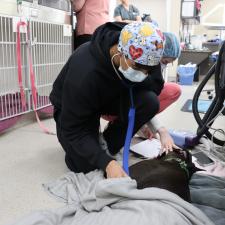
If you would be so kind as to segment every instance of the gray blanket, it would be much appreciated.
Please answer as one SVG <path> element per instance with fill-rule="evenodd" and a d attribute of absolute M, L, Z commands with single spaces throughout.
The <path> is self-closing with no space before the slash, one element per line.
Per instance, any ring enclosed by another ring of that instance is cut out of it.
<path fill-rule="evenodd" d="M 162 189 L 154 188 L 150 188 L 139 190 L 136 187 L 136 182 L 130 178 L 108 179 L 104 179 L 102 173 L 97 170 L 86 175 L 82 174 L 77 174 L 70 172 L 59 179 L 44 186 L 48 193 L 67 203 L 65 207 L 61 209 L 38 212 L 27 217 L 15 224 L 18 225 L 51 225 L 55 224 L 60 225 L 113 225 L 117 224 L 122 225 L 150 225 L 148 224 L 161 225 L 214 225 L 200 210 L 172 193 Z"/>
<path fill-rule="evenodd" d="M 198 174 L 194 174 L 190 182 L 191 199 L 195 206 L 202 210 L 216 225 L 225 225 L 225 179 L 223 178 L 212 176 Z"/>

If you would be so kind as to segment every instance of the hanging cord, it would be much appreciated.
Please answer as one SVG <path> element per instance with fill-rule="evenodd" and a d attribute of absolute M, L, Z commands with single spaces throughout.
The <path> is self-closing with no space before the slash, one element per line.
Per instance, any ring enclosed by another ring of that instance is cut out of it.
<path fill-rule="evenodd" d="M 22 10 L 21 9 L 22 4 L 22 0 L 17 0 L 17 11 L 20 15 L 21 13 Z"/>
<path fill-rule="evenodd" d="M 20 27 L 24 26 L 27 27 L 27 24 L 25 22 L 21 21 L 20 20 L 17 24 L 17 41 L 16 45 L 17 57 L 17 65 L 18 80 L 20 91 L 20 97 L 22 105 L 22 108 L 24 112 L 26 109 L 26 104 L 25 93 L 22 80 L 22 70 L 21 53 L 21 46 L 20 31 Z"/>
<path fill-rule="evenodd" d="M 35 77 L 34 73 L 32 60 L 31 53 L 31 44 L 30 33 L 29 24 L 27 27 L 27 32 L 29 36 L 27 48 L 28 48 L 29 67 L 30 77 L 31 86 L 32 94 L 32 98 L 34 107 L 34 111 L 36 116 L 37 121 L 40 127 L 46 134 L 55 135 L 56 135 L 56 133 L 51 131 L 46 127 L 45 126 L 40 120 L 37 110 L 38 106 L 37 101 L 37 96 L 38 94 L 37 89 L 35 83 Z"/>
<path fill-rule="evenodd" d="M 216 145 L 213 141 L 213 140 L 215 137 L 216 133 L 220 133 L 221 134 L 225 137 L 225 131 L 222 129 L 217 129 L 210 127 L 213 126 L 209 124 L 211 124 L 220 116 L 225 108 L 225 105 L 219 112 L 212 120 L 207 123 L 207 127 L 212 130 L 214 130 L 214 132 L 212 134 L 211 140 L 205 138 L 201 138 L 200 141 L 203 145 L 200 145 L 200 150 L 204 150 L 207 154 L 212 156 L 214 158 L 221 163 L 225 164 L 225 144 L 222 146 L 216 146 Z"/>
<path fill-rule="evenodd" d="M 32 59 L 31 54 L 31 50 L 30 33 L 29 26 L 27 23 L 20 21 L 17 25 L 17 53 L 18 73 L 18 78 L 20 89 L 21 99 L 22 105 L 25 110 L 26 106 L 26 102 L 24 90 L 22 82 L 22 72 L 21 55 L 21 51 L 20 47 L 21 43 L 20 38 L 20 26 L 25 26 L 27 27 L 26 38 L 27 48 L 28 52 L 29 68 L 30 79 L 31 85 L 32 99 L 34 107 L 34 110 L 36 117 L 38 123 L 43 132 L 47 134 L 55 135 L 55 133 L 48 130 L 40 120 L 37 111 L 38 104 L 37 103 L 37 89 L 35 83 L 35 77 L 33 69 Z"/>
<path fill-rule="evenodd" d="M 210 154 L 217 159 L 217 160 L 222 161 L 225 163 L 225 143 L 223 146 L 219 147 L 217 147 L 213 141 L 214 137 L 215 137 L 216 133 L 220 133 L 221 134 L 225 137 L 225 131 L 222 129 L 216 129 L 211 127 L 210 124 L 212 124 L 220 115 L 224 116 L 223 115 L 222 113 L 225 108 L 225 105 L 219 112 L 212 120 L 207 123 L 207 127 L 212 130 L 214 130 L 214 131 L 211 138 L 212 146 L 212 148 L 210 148 Z"/>
<path fill-rule="evenodd" d="M 212 148 L 210 148 L 210 153 L 209 151 L 210 155 L 211 155 L 219 161 L 225 164 L 225 144 L 222 146 L 216 146 L 215 143 L 212 142 L 212 138 L 211 140 L 212 144 Z M 213 139 L 214 135 L 216 135 L 217 132 L 221 133 L 225 138 L 225 132 L 221 129 L 215 129 L 215 131 L 213 133 L 212 137 Z"/>

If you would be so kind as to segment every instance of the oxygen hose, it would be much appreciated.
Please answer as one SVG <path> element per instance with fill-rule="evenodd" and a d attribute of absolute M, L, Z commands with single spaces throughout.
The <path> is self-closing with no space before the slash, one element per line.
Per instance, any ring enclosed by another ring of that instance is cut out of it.
<path fill-rule="evenodd" d="M 223 146 L 225 142 L 213 136 L 209 131 L 209 126 L 211 126 L 213 122 L 213 117 L 214 119 L 223 107 L 225 96 L 225 42 L 221 48 L 217 62 L 217 63 L 214 64 L 198 87 L 194 95 L 192 104 L 193 112 L 195 118 L 199 126 L 197 130 L 197 134 L 200 139 L 202 135 L 206 134 L 206 136 L 210 139 L 212 139 L 214 143 Z M 198 100 L 201 93 L 204 87 L 209 80 L 214 74 L 215 72 L 215 90 L 216 94 L 209 108 L 203 118 L 202 120 L 200 116 L 199 117 L 198 104 Z"/>

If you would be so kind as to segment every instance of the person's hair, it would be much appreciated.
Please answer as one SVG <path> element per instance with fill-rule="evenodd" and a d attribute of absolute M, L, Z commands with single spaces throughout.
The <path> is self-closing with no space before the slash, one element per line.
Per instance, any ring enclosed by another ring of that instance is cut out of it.
<path fill-rule="evenodd" d="M 143 14 L 142 19 L 142 21 L 147 22 L 152 22 L 152 20 L 150 14 Z"/>

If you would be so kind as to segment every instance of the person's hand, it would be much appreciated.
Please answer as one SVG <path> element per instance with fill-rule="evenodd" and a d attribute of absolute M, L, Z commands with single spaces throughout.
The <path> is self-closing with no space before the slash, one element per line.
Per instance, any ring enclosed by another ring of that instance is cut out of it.
<path fill-rule="evenodd" d="M 117 178 L 126 177 L 128 176 L 119 164 L 114 160 L 110 161 L 106 168 L 107 179 L 108 178 Z"/>
<path fill-rule="evenodd" d="M 160 140 L 162 149 L 162 153 L 165 152 L 167 154 L 175 148 L 175 149 L 179 149 L 179 147 L 175 145 L 173 140 L 166 128 L 163 127 L 159 129 L 158 132 L 160 136 Z"/>
<path fill-rule="evenodd" d="M 152 139 L 154 136 L 149 127 L 145 124 L 146 125 L 142 125 L 144 126 L 138 131 L 139 136 L 147 139 Z"/>

